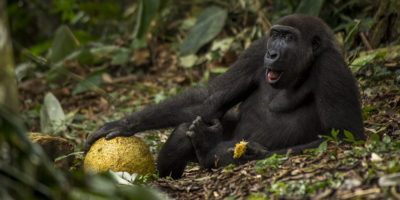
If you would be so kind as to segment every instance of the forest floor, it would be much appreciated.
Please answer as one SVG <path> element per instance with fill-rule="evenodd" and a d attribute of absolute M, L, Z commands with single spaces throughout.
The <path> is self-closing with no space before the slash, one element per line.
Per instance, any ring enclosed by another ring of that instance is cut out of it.
<path fill-rule="evenodd" d="M 328 147 L 326 152 L 317 154 L 305 153 L 301 155 L 291 156 L 287 155 L 257 164 L 255 161 L 239 166 L 234 166 L 208 171 L 199 168 L 198 166 L 185 170 L 183 178 L 176 180 L 161 179 L 151 184 L 161 189 L 174 199 L 222 199 L 226 198 L 235 199 L 253 198 L 294 199 L 385 199 L 389 198 L 400 199 L 400 190 L 399 186 L 400 178 L 399 170 L 400 164 L 400 153 L 398 147 L 392 149 L 384 144 L 380 147 L 369 147 L 371 141 L 367 140 L 365 146 L 353 147 L 346 145 L 337 145 L 331 142 Z M 383 87 L 382 82 L 361 92 L 363 107 L 376 108 L 364 122 L 366 132 L 368 136 L 374 133 L 381 135 L 389 136 L 391 141 L 400 141 L 400 91 L 398 85 L 387 85 Z M 383 175 L 397 172 L 397 176 L 391 177 L 393 182 L 385 185 Z M 378 148 L 374 150 L 364 150 L 369 148 Z"/>
<path fill-rule="evenodd" d="M 319 152 L 315 150 L 294 156 L 290 155 L 277 156 L 258 162 L 254 161 L 240 166 L 230 166 L 210 171 L 202 169 L 196 164 L 192 164 L 186 169 L 182 178 L 177 180 L 167 179 L 158 179 L 146 184 L 159 189 L 172 199 L 263 199 L 267 198 L 280 199 L 400 199 L 400 84 L 398 72 L 400 65 L 399 60 L 387 61 L 396 63 L 385 76 L 377 78 L 367 73 L 358 77 L 363 108 L 365 131 L 369 137 L 364 145 L 360 146 L 348 145 L 338 145 L 339 141 L 330 141 L 326 150 Z M 43 97 L 47 91 L 51 91 L 59 100 L 65 112 L 83 116 L 74 119 L 68 127 L 68 132 L 64 136 L 76 145 L 75 151 L 80 151 L 87 135 L 94 130 L 104 122 L 119 118 L 133 111 L 176 94 L 181 90 L 190 87 L 195 82 L 199 82 L 202 75 L 201 69 L 185 69 L 176 67 L 176 58 L 161 53 L 158 61 L 152 67 L 137 69 L 143 73 L 136 73 L 132 75 L 120 75 L 111 82 L 102 87 L 102 92 L 92 91 L 77 95 L 70 94 L 74 87 L 73 81 L 66 80 L 63 87 L 54 88 L 42 78 L 29 79 L 20 83 L 19 88 L 22 111 L 28 120 L 30 131 L 39 131 L 40 129 L 36 106 L 43 102 Z M 155 155 L 171 130 L 161 130 L 137 134 L 148 144 Z M 67 63 L 70 69 L 75 69 L 81 67 L 75 63 Z M 119 74 L 120 68 L 114 68 L 113 77 Z M 379 139 L 371 139 L 371 135 L 380 135 Z M 81 167 L 81 161 L 74 167 Z M 169 51 L 167 47 L 159 51 Z M 79 128 L 73 124 L 82 124 Z M 385 62 L 380 65 L 385 67 Z"/>

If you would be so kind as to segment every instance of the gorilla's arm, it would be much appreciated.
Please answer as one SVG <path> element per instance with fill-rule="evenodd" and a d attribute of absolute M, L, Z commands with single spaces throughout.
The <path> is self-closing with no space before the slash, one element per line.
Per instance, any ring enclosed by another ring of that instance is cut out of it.
<path fill-rule="evenodd" d="M 196 88 L 188 90 L 182 94 L 167 100 L 159 104 L 147 107 L 124 118 L 116 121 L 105 124 L 87 138 L 85 149 L 88 150 L 93 143 L 98 139 L 102 137 L 109 139 L 118 136 L 129 136 L 144 130 L 165 128 L 178 125 L 185 122 L 190 122 L 194 120 L 196 116 L 201 116 L 206 121 L 220 117 L 229 109 L 241 101 L 256 88 L 256 76 L 263 71 L 263 58 L 265 53 L 266 43 L 266 38 L 262 38 L 253 43 L 239 58 L 230 68 L 226 73 L 218 76 L 213 80 L 204 88 Z"/>
<path fill-rule="evenodd" d="M 315 97 L 318 113 L 324 130 L 326 134 L 330 134 L 332 128 L 342 130 L 340 131 L 346 130 L 351 132 L 356 139 L 365 139 L 365 136 L 363 132 L 363 123 L 361 113 L 358 88 L 357 87 L 356 82 L 347 66 L 344 62 L 342 57 L 338 51 L 327 51 L 317 60 L 316 65 L 321 67 L 316 70 L 318 79 L 315 90 Z"/>

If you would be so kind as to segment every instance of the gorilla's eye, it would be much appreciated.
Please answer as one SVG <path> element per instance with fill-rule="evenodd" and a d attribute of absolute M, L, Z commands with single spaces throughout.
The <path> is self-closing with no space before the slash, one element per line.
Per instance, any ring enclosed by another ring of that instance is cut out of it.
<path fill-rule="evenodd" d="M 291 41 L 293 38 L 294 37 L 290 34 L 286 34 L 285 33 L 284 38 L 286 41 Z"/>
<path fill-rule="evenodd" d="M 273 37 L 278 37 L 278 32 L 274 31 L 271 31 L 270 36 Z"/>

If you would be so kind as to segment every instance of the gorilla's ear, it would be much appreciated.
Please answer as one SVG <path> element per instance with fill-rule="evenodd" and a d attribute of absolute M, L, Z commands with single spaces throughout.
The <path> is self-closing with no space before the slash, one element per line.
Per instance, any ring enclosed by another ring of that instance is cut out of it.
<path fill-rule="evenodd" d="M 317 51 L 318 50 L 319 50 L 321 44 L 321 40 L 319 36 L 314 36 L 312 39 L 312 48 L 314 55 Z"/>

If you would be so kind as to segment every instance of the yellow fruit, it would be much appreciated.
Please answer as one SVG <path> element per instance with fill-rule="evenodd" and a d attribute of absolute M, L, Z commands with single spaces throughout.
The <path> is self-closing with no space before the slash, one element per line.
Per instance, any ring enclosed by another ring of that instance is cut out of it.
<path fill-rule="evenodd" d="M 85 171 L 102 172 L 109 170 L 115 171 L 116 172 L 120 171 L 129 172 L 130 174 L 137 173 L 144 175 L 150 173 L 154 173 L 155 167 L 154 159 L 147 146 L 143 141 L 136 137 L 117 137 L 110 140 L 106 140 L 105 138 L 101 138 L 93 144 L 88 152 L 84 161 L 84 167 Z"/>
<path fill-rule="evenodd" d="M 244 154 L 246 150 L 246 146 L 248 142 L 242 141 L 241 142 L 236 144 L 234 152 L 233 158 L 239 158 Z"/>

